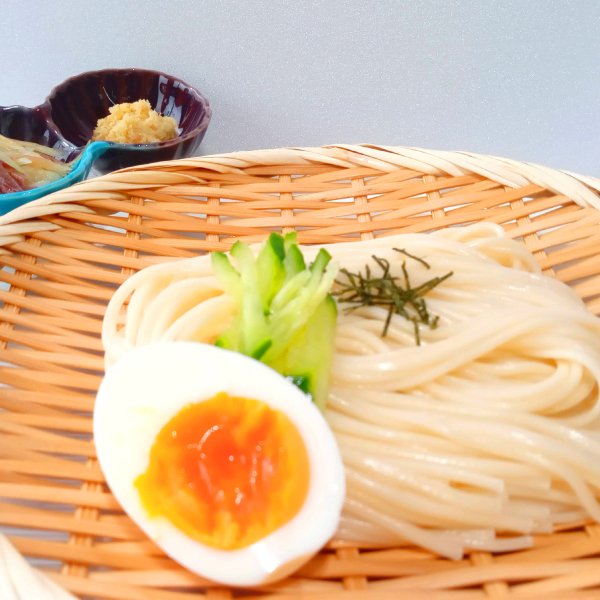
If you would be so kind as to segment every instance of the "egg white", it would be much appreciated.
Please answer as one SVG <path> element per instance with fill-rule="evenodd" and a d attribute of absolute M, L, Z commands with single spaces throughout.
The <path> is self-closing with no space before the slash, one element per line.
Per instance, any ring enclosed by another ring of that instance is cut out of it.
<path fill-rule="evenodd" d="M 332 536 L 336 530 L 345 495 L 344 471 L 341 456 L 334 437 L 321 413 L 305 394 L 274 370 L 251 358 L 210 345 L 188 342 L 161 342 L 137 348 L 108 371 L 99 388 L 94 413 L 94 435 L 98 459 L 109 486 L 122 507 L 144 532 L 173 559 L 191 571 L 215 581 L 234 586 L 252 586 L 284 578 L 312 557 Z M 310 467 L 310 479 L 307 497 L 300 511 L 286 524 L 252 545 L 239 550 L 227 551 L 211 548 L 189 537 L 163 517 L 150 517 L 143 506 L 134 483 L 137 477 L 147 470 L 151 448 L 162 427 L 186 405 L 210 399 L 220 392 L 260 400 L 285 414 L 297 428 L 306 446 Z"/>

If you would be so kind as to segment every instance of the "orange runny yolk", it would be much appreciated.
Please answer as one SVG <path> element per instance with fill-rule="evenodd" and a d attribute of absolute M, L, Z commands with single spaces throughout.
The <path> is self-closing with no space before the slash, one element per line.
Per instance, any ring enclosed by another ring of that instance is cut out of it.
<path fill-rule="evenodd" d="M 149 465 L 146 472 L 138 477 L 135 483 L 145 508 L 151 516 L 164 516 L 187 535 L 209 546 L 224 550 L 243 548 L 259 540 L 291 520 L 301 508 L 308 492 L 310 469 L 305 445 L 297 429 L 285 414 L 258 400 L 229 396 L 222 392 L 210 400 L 186 406 L 163 427 L 151 448 Z"/>

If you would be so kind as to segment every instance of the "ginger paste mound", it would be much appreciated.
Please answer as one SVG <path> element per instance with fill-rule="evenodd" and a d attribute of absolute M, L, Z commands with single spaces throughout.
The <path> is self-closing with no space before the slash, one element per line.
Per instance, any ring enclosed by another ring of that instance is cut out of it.
<path fill-rule="evenodd" d="M 113 106 L 109 109 L 110 114 L 106 117 L 98 120 L 97 126 L 93 132 L 92 141 L 106 141 L 120 143 L 132 143 L 137 144 L 152 143 L 170 140 L 177 136 L 177 123 L 172 117 L 162 116 L 157 111 L 153 110 L 148 100 L 140 100 L 132 103 L 124 103 Z"/>

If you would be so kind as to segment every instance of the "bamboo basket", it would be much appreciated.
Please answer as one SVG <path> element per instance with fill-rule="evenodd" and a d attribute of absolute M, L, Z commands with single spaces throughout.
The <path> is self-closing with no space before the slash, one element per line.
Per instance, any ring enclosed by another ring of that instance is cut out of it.
<path fill-rule="evenodd" d="M 231 591 L 188 572 L 170 560 L 127 518 L 109 492 L 95 458 L 91 419 L 95 393 L 102 376 L 103 356 L 99 335 L 105 306 L 117 286 L 142 267 L 214 250 L 227 250 L 237 237 L 252 243 L 263 239 L 272 231 L 297 231 L 299 241 L 308 244 L 370 239 L 402 232 L 424 232 L 481 221 L 497 222 L 534 252 L 545 272 L 573 286 L 594 313 L 600 314 L 600 180 L 529 164 L 475 154 L 365 145 L 270 150 L 211 156 L 148 165 L 89 180 L 22 207 L 0 218 L 0 280 L 6 284 L 0 294 L 0 522 L 21 554 L 37 559 L 55 581 L 80 597 L 119 600 L 176 600 L 246 598 L 278 600 L 369 600 L 382 599 L 474 600 L 482 598 L 575 599 L 600 598 L 600 526 L 590 522 L 571 523 L 548 535 L 539 535 L 533 549 L 501 555 L 475 551 L 460 562 L 452 562 L 410 545 L 381 548 L 334 541 L 290 579 L 253 590 Z"/>

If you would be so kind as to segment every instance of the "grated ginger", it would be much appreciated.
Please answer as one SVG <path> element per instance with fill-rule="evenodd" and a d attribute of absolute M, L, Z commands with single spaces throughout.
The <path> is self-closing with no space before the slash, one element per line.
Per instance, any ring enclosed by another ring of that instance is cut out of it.
<path fill-rule="evenodd" d="M 152 108 L 148 100 L 140 100 L 132 103 L 124 103 L 113 106 L 109 109 L 110 114 L 106 117 L 98 120 L 97 126 L 93 132 L 92 141 L 104 140 L 109 142 L 143 144 L 159 142 L 169 140 L 177 136 L 177 123 L 172 117 L 162 116 Z"/>

